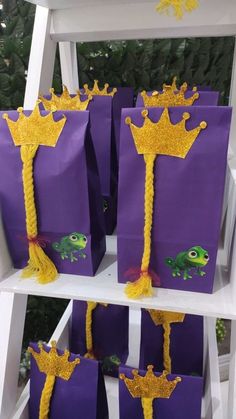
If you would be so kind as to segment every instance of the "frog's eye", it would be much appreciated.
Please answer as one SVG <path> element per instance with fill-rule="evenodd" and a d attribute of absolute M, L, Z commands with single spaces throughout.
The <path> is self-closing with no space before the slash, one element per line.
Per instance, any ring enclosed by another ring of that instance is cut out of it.
<path fill-rule="evenodd" d="M 196 258 L 198 255 L 196 251 L 193 250 L 189 252 L 188 255 L 190 258 Z"/>
<path fill-rule="evenodd" d="M 207 253 L 204 255 L 204 258 L 207 262 L 209 259 L 209 255 Z"/>
<path fill-rule="evenodd" d="M 71 234 L 69 237 L 70 240 L 73 241 L 77 241 L 77 236 L 75 234 Z"/>
<path fill-rule="evenodd" d="M 87 237 L 85 236 L 83 236 L 82 240 L 85 242 L 87 242 Z"/>

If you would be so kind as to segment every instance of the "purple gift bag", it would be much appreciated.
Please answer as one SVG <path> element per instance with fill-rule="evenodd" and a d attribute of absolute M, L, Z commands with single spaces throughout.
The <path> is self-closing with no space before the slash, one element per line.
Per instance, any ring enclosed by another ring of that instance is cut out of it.
<path fill-rule="evenodd" d="M 34 160 L 34 173 L 33 171 L 39 237 L 45 252 L 55 264 L 59 272 L 93 276 L 105 252 L 105 237 L 100 188 L 94 151 L 88 130 L 89 120 L 89 112 L 58 112 L 53 113 L 54 120 L 58 120 L 65 114 L 66 122 L 55 148 L 40 146 Z M 27 264 L 28 256 L 28 246 L 26 230 L 25 212 L 22 177 L 22 165 L 19 147 L 14 146 L 10 132 L 1 112 L 0 117 L 0 131 L 1 135 L 0 148 L 0 165 L 1 169 L 0 184 L 0 204 L 6 236 L 13 263 L 15 268 L 22 268 Z M 18 120 L 18 113 L 14 111 L 8 111 L 9 117 L 13 120 Z M 41 115 L 48 115 L 46 111 L 41 111 Z M 25 113 L 30 116 L 30 111 Z"/>
<path fill-rule="evenodd" d="M 181 375 L 178 377 L 175 375 L 162 376 L 162 379 L 158 379 L 161 375 L 160 373 L 153 373 L 154 377 L 149 378 L 149 382 L 145 383 L 136 376 L 136 384 L 131 369 L 127 367 L 125 368 L 120 368 L 120 373 L 122 378 L 119 382 L 119 397 L 120 419 L 136 418 L 137 419 L 147 419 L 151 418 L 156 419 L 190 419 L 201 419 L 201 404 L 203 389 L 203 379 L 199 377 L 192 377 Z M 146 371 L 141 370 L 138 374 L 142 377 L 146 375 Z M 152 416 L 150 416 L 148 406 L 152 404 Z M 149 392 L 151 397 L 154 393 L 153 401 L 145 394 Z M 145 395 L 146 400 L 142 401 L 140 395 Z M 134 393 L 134 397 L 131 395 L 130 390 Z M 124 378 L 128 379 L 128 386 Z M 168 393 L 172 393 L 168 399 Z M 177 382 L 171 384 L 175 380 Z M 159 390 L 162 396 L 159 395 Z"/>
<path fill-rule="evenodd" d="M 119 365 L 126 362 L 128 355 L 129 312 L 128 307 L 109 304 L 107 305 L 103 304 L 89 303 L 81 301 L 74 301 L 73 306 L 71 330 L 70 347 L 73 352 L 78 353 L 84 356 L 93 357 L 102 362 L 102 366 L 103 372 L 109 375 L 117 375 Z"/>
<path fill-rule="evenodd" d="M 104 89 L 97 94 L 99 89 L 96 81 L 93 90 L 86 90 L 88 95 L 82 94 L 86 91 L 81 89 L 81 102 L 79 101 L 79 105 L 85 103 L 88 96 L 92 98 L 87 107 L 90 113 L 90 120 L 89 125 L 96 156 L 100 180 L 103 199 L 102 203 L 106 229 L 106 234 L 112 234 L 116 225 L 117 213 L 117 190 L 118 168 L 119 136 L 120 131 L 121 111 L 123 107 L 133 107 L 133 101 L 134 93 L 132 88 L 120 88 L 114 89 L 114 96 L 109 95 L 113 89 L 105 85 Z M 69 95 L 68 91 L 65 86 L 63 94 L 66 99 L 64 103 L 68 104 L 70 97 L 74 99 L 76 95 Z M 53 95 L 46 95 L 44 99 L 51 99 Z M 73 106 L 76 107 L 76 102 Z"/>
<path fill-rule="evenodd" d="M 215 91 L 198 91 L 199 96 L 193 104 L 193 106 L 217 106 L 218 104 L 219 96 L 219 92 Z M 137 97 L 136 103 L 136 107 L 144 107 L 144 101 L 142 95 L 142 93 L 139 93 Z M 193 94 L 193 92 L 189 90 L 187 90 L 185 94 L 185 99 L 190 98 Z M 153 92 L 150 91 L 146 94 L 149 96 L 151 96 Z"/>
<path fill-rule="evenodd" d="M 158 155 L 154 167 L 154 207 L 152 221 L 150 268 L 160 277 L 161 287 L 199 292 L 212 293 L 219 236 L 227 156 L 227 151 L 232 109 L 228 107 L 199 107 L 169 107 L 169 115 L 171 124 L 177 124 L 186 117 L 186 132 L 200 126 L 201 121 L 206 121 L 207 127 L 201 129 L 185 158 L 181 158 L 164 155 Z M 137 153 L 130 127 L 124 121 L 132 122 L 132 126 L 141 127 L 145 126 L 147 130 L 144 137 L 148 140 L 148 119 L 156 124 L 167 113 L 161 108 L 150 108 L 142 115 L 140 108 L 122 110 L 119 182 L 118 228 L 118 274 L 119 282 L 127 282 L 127 272 L 132 268 L 140 267 L 143 251 L 145 165 L 143 156 Z M 175 138 L 175 128 L 171 128 L 173 132 L 172 139 Z M 134 129 L 138 136 L 139 128 Z"/>
<path fill-rule="evenodd" d="M 96 82 L 95 87 L 91 91 L 93 99 L 88 106 L 90 113 L 90 128 L 96 156 L 103 198 L 103 208 L 107 234 L 112 234 L 116 225 L 117 219 L 117 192 L 118 170 L 119 136 L 120 132 L 121 112 L 122 108 L 127 107 L 132 107 L 133 103 L 134 93 L 132 88 L 128 88 L 118 87 L 113 96 L 101 95 L 96 95 Z M 108 88 L 106 92 L 111 93 L 112 88 Z"/>
<path fill-rule="evenodd" d="M 57 372 L 50 397 L 49 408 L 49 415 L 50 419 L 63 419 L 67 418 L 74 419 L 108 419 L 108 411 L 105 387 L 103 378 L 99 363 L 97 361 L 85 359 L 74 354 L 69 355 L 68 361 L 62 360 L 64 352 L 56 349 L 57 353 L 51 361 L 51 370 L 55 364 L 54 368 Z M 50 369 L 49 362 L 47 366 L 47 359 L 44 352 L 49 353 L 50 349 L 47 345 L 43 345 L 42 353 L 43 357 L 42 363 L 33 356 L 31 356 L 30 388 L 29 415 L 29 419 L 38 419 L 40 407 L 40 400 L 42 400 L 42 393 L 48 376 L 41 370 Z M 36 357 L 40 350 L 36 344 L 32 342 L 30 350 L 36 352 Z M 70 378 L 66 377 L 67 372 L 74 361 L 75 366 L 71 367 L 72 371 Z"/>
<path fill-rule="evenodd" d="M 183 319 L 171 322 L 170 325 L 170 333 L 169 337 L 170 341 L 169 355 L 171 360 L 171 373 L 178 374 L 202 376 L 203 370 L 203 317 L 199 316 L 191 315 L 186 314 Z M 154 366 L 155 371 L 161 371 L 165 369 L 164 360 L 164 344 L 167 344 L 168 337 L 165 338 L 165 333 L 168 333 L 168 328 L 165 328 L 165 324 L 156 324 L 150 314 L 150 310 L 142 309 L 141 326 L 140 364 L 139 365 L 140 369 L 146 369 L 149 364 L 155 365 Z"/>

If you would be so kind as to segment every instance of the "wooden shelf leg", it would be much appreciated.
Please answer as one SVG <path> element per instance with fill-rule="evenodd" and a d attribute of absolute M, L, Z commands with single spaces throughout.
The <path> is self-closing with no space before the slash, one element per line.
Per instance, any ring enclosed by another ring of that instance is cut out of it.
<path fill-rule="evenodd" d="M 60 62 L 61 66 L 62 82 L 68 89 L 70 94 L 75 94 L 79 87 L 78 69 L 77 58 L 76 42 L 59 42 Z"/>
<path fill-rule="evenodd" d="M 225 218 L 225 227 L 223 248 L 224 252 L 224 260 L 221 262 L 226 265 L 228 264 L 230 255 L 230 250 L 233 236 L 234 226 L 236 215 L 236 203 L 235 180 L 233 179 L 228 166 L 227 167 L 226 179 L 225 184 L 224 199 L 222 213 L 222 224 Z M 236 151 L 236 89 L 236 37 L 235 39 L 235 43 L 233 63 L 232 69 L 231 80 L 230 94 L 229 101 L 229 105 L 233 107 L 230 135 L 228 155 L 228 159 L 235 159 Z"/>
<path fill-rule="evenodd" d="M 27 295 L 22 295 L 6 292 L 2 292 L 0 295 L 0 355 L 0 419 L 9 419 L 14 411 L 18 394 L 18 387 L 19 367 L 21 354 L 22 342 L 26 310 L 27 299 Z"/>
<path fill-rule="evenodd" d="M 7 244 L 5 234 L 1 217 L 1 213 L 0 215 L 0 244 L 1 242 L 0 249 L 0 281 L 2 280 L 3 276 L 9 272 L 12 267 L 12 265 L 11 258 L 9 253 Z"/>
<path fill-rule="evenodd" d="M 236 320 L 232 320 L 231 323 L 231 338 L 230 355 L 229 376 L 229 383 L 228 402 L 228 408 L 227 419 L 235 419 L 236 417 Z"/>
<path fill-rule="evenodd" d="M 28 70 L 24 104 L 24 109 L 30 110 L 34 108 L 39 93 L 44 94 L 48 93 L 48 91 L 52 84 L 56 49 L 57 43 L 51 39 L 50 35 L 51 17 L 51 11 L 45 7 L 37 6 L 36 11 L 34 27 L 31 48 Z"/>
<path fill-rule="evenodd" d="M 205 419 L 224 419 L 222 404 L 222 400 L 220 384 L 220 379 L 218 357 L 218 352 L 216 336 L 216 318 L 204 317 L 204 364 L 205 386 Z"/>

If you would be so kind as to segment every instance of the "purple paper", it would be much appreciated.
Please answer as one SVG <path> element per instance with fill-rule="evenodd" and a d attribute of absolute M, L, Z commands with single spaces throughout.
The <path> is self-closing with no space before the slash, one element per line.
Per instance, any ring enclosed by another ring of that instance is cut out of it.
<path fill-rule="evenodd" d="M 129 321 L 129 308 L 124 306 L 119 306 L 110 304 L 106 307 L 100 304 L 93 310 L 92 319 L 93 352 L 98 360 L 105 361 L 104 372 L 115 375 L 118 370 L 119 363 L 125 364 L 128 356 L 128 343 Z M 73 304 L 71 331 L 70 347 L 72 351 L 83 355 L 87 352 L 86 341 L 86 317 L 87 303 L 82 301 L 74 301 Z"/>
<path fill-rule="evenodd" d="M 117 192 L 118 170 L 119 137 L 120 131 L 121 111 L 123 107 L 133 107 L 133 101 L 134 93 L 132 88 L 121 88 L 119 87 L 114 97 L 108 96 L 93 96 L 92 102 L 90 101 L 87 109 L 90 113 L 90 117 L 89 128 L 95 151 L 99 175 L 101 185 L 103 210 L 105 221 L 106 234 L 112 234 L 116 225 L 117 219 Z M 88 98 L 84 94 L 82 100 Z M 46 97 L 48 99 L 52 96 L 48 95 Z M 83 93 L 83 89 L 80 91 Z M 73 98 L 75 95 L 71 95 Z"/>
<path fill-rule="evenodd" d="M 93 96 L 93 100 L 89 103 L 88 108 L 90 112 L 90 129 L 97 160 L 103 198 L 103 204 L 106 230 L 106 234 L 112 234 L 117 222 L 117 193 L 118 171 L 119 136 L 120 132 L 121 111 L 123 107 L 133 107 L 133 101 L 134 93 L 132 88 L 119 88 L 113 97 L 109 96 Z"/>
<path fill-rule="evenodd" d="M 198 91 L 199 95 L 199 97 L 195 102 L 194 100 L 193 106 L 217 106 L 218 104 L 219 96 L 219 92 L 215 91 Z M 143 99 L 140 93 L 139 92 L 136 103 L 136 107 L 143 107 L 144 105 Z M 191 97 L 194 93 L 190 90 L 186 91 L 185 96 L 187 98 Z M 150 97 L 152 93 L 151 91 L 146 93 L 149 95 Z"/>
<path fill-rule="evenodd" d="M 118 87 L 116 93 L 113 98 L 113 124 L 115 140 L 117 157 L 119 154 L 120 132 L 121 115 L 121 112 L 123 108 L 129 108 L 133 107 L 134 101 L 134 92 L 133 88 L 127 87 Z"/>
<path fill-rule="evenodd" d="M 93 146 L 88 134 L 89 112 L 59 112 L 54 112 L 54 119 L 58 121 L 64 113 L 67 120 L 61 135 L 55 148 L 51 147 L 40 146 L 34 160 L 34 176 L 35 194 L 38 222 L 38 234 L 46 239 L 45 251 L 54 262 L 59 272 L 84 275 L 93 275 L 97 268 L 105 252 L 105 236 L 100 187 Z M 11 256 L 15 268 L 22 268 L 26 266 L 28 258 L 28 247 L 25 222 L 25 213 L 22 177 L 22 164 L 20 156 L 20 147 L 15 147 L 6 122 L 0 112 L 0 132 L 1 136 L 0 149 L 0 165 L 1 169 L 0 184 L 0 202 L 5 232 Z M 66 253 L 63 260 L 63 240 L 68 240 L 72 233 L 82 234 L 88 239 L 85 248 L 78 252 Z M 18 120 L 18 113 L 14 111 L 8 111 L 10 119 Z M 42 111 L 42 116 L 48 112 Z"/>
<path fill-rule="evenodd" d="M 181 375 L 177 375 L 183 379 L 176 387 L 169 399 L 155 399 L 153 402 L 153 417 L 163 419 L 201 419 L 201 405 L 203 389 L 203 379 L 199 377 L 192 377 Z M 120 419 L 129 419 L 127 418 L 143 419 L 143 412 L 140 398 L 133 398 L 129 392 L 124 381 L 119 379 L 119 399 Z M 132 369 L 127 367 L 120 368 L 119 373 L 122 374 L 129 378 L 133 378 Z M 176 375 L 167 375 L 167 379 L 171 381 L 176 378 Z M 144 376 L 147 371 L 139 371 L 140 374 Z M 155 373 L 156 376 L 162 375 L 159 373 Z"/>
<path fill-rule="evenodd" d="M 193 375 L 201 376 L 203 372 L 203 317 L 199 316 L 191 315 L 186 314 L 183 323 L 171 323 L 170 347 L 171 367 L 171 372 L 176 374 Z M 141 329 L 140 363 L 139 365 L 140 369 L 146 369 L 149 364 L 154 365 L 154 370 L 159 371 L 164 370 L 163 357 L 163 349 L 164 335 L 163 326 L 161 325 L 156 326 L 147 310 L 143 309 L 142 308 Z"/>
<path fill-rule="evenodd" d="M 76 358 L 80 358 L 80 364 L 77 365 L 68 381 L 64 380 L 60 378 L 56 378 L 50 405 L 50 419 L 63 419 L 67 418 L 74 419 L 78 419 L 78 417 L 89 419 L 108 419 L 108 412 L 106 395 L 104 382 L 98 362 L 80 357 L 71 353 L 69 360 L 72 361 Z M 31 356 L 30 390 L 29 411 L 29 415 L 30 419 L 38 419 L 39 415 L 39 405 L 42 392 L 46 377 L 46 374 L 40 372 L 35 359 Z M 39 352 L 38 345 L 34 343 L 30 345 L 35 351 Z M 43 345 L 47 352 L 49 352 L 49 346 Z M 64 351 L 58 350 L 60 356 Z"/>
<path fill-rule="evenodd" d="M 184 112 L 188 112 L 191 116 L 186 125 L 187 129 L 193 129 L 205 120 L 208 124 L 207 128 L 200 133 L 185 159 L 167 156 L 158 156 L 155 165 L 155 172 L 154 190 L 155 188 L 151 258 L 150 269 L 154 270 L 160 277 L 162 287 L 183 290 L 211 293 L 213 288 L 215 269 L 220 227 L 229 134 L 232 108 L 227 107 L 177 107 L 169 108 L 170 118 L 173 123 L 180 121 Z M 118 203 L 118 274 L 119 282 L 126 282 L 125 273 L 131 268 L 140 268 L 143 250 L 144 206 L 144 194 L 145 166 L 143 156 L 137 154 L 130 128 L 125 122 L 125 117 L 130 116 L 135 125 L 143 126 L 143 119 L 140 108 L 123 110 L 122 114 Z M 180 277 L 174 277 L 172 267 L 167 264 L 167 260 L 176 261 L 177 256 L 183 252 L 187 252 L 196 245 L 207 251 L 210 258 L 204 269 L 205 275 L 201 277 L 197 270 L 190 270 L 191 278 L 185 280 L 182 271 Z M 158 121 L 164 108 L 149 108 L 149 116 L 152 121 Z"/>

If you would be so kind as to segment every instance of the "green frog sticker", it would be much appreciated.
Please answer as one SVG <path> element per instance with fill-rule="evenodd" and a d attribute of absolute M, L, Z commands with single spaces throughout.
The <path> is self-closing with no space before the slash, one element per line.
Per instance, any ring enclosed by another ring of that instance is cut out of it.
<path fill-rule="evenodd" d="M 105 213 L 108 209 L 108 204 L 107 200 L 103 199 L 103 212 Z"/>
<path fill-rule="evenodd" d="M 62 260 L 68 259 L 72 262 L 78 261 L 78 258 L 73 254 L 77 253 L 79 258 L 86 258 L 86 254 L 81 251 L 86 248 L 87 242 L 87 237 L 84 235 L 80 233 L 74 232 L 67 236 L 62 237 L 60 241 L 61 242 L 56 242 L 52 243 L 52 245 L 53 249 L 59 253 Z"/>
<path fill-rule="evenodd" d="M 121 363 L 121 362 L 118 356 L 116 355 L 111 355 L 113 356 L 105 357 L 102 361 L 102 370 L 104 374 L 114 373 L 119 370 L 118 369 Z"/>
<path fill-rule="evenodd" d="M 201 269 L 206 266 L 209 261 L 209 255 L 207 250 L 205 250 L 200 246 L 195 246 L 186 251 L 181 252 L 177 255 L 175 259 L 169 257 L 165 259 L 166 265 L 172 269 L 172 277 L 181 277 L 183 274 L 183 279 L 186 280 L 191 279 L 190 271 L 192 270 L 197 275 L 202 277 L 206 274 L 204 270 Z"/>

